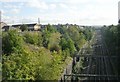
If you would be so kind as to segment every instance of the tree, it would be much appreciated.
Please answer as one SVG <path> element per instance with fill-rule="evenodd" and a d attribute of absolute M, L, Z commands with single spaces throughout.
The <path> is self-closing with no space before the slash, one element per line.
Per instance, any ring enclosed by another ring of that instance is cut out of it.
<path fill-rule="evenodd" d="M 51 33 L 49 40 L 48 47 L 48 49 L 52 50 L 50 51 L 55 51 L 59 52 L 60 50 L 60 45 L 59 47 L 60 39 L 61 34 L 58 32 L 54 33 Z"/>
<path fill-rule="evenodd" d="M 24 39 L 26 43 L 28 43 L 36 45 L 41 45 L 39 44 L 41 36 L 40 38 L 39 36 L 41 35 L 37 32 L 26 32 L 24 35 L 25 38 Z M 42 44 L 42 41 L 41 42 Z"/>
<path fill-rule="evenodd" d="M 22 49 L 23 39 L 20 35 L 21 34 L 18 34 L 17 30 L 9 30 L 8 33 L 3 36 L 2 41 L 2 45 L 3 53 L 8 54 L 12 53 L 13 52 L 18 52 Z"/>
<path fill-rule="evenodd" d="M 92 37 L 92 33 L 91 29 L 87 28 L 85 28 L 85 30 L 83 32 L 85 36 L 86 40 L 88 40 L 89 41 Z"/>
<path fill-rule="evenodd" d="M 58 30 L 54 29 L 56 28 L 51 25 L 49 23 L 46 27 L 48 32 L 49 31 L 51 33 L 53 33 L 57 31 Z"/>
<path fill-rule="evenodd" d="M 24 24 L 20 26 L 20 29 L 23 31 L 27 31 L 28 30 L 28 26 Z"/>
<path fill-rule="evenodd" d="M 71 54 L 73 55 L 76 50 L 74 43 L 71 38 L 70 40 L 69 38 L 67 45 L 68 45 L 68 49 L 69 49 Z"/>
<path fill-rule="evenodd" d="M 44 47 L 48 48 L 48 45 L 50 36 L 50 32 L 47 31 L 47 28 L 45 28 L 42 33 L 43 41 L 43 43 L 42 43 Z"/>
<path fill-rule="evenodd" d="M 68 45 L 67 47 L 67 42 L 65 38 L 61 38 L 60 45 L 62 49 L 63 50 L 67 49 Z"/>

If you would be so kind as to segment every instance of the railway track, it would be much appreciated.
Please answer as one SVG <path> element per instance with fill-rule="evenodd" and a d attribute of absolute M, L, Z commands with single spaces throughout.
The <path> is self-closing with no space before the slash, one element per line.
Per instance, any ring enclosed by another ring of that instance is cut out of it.
<path fill-rule="evenodd" d="M 86 66 L 86 69 L 82 71 L 85 71 L 81 73 L 85 74 L 88 74 L 88 76 L 86 75 L 87 79 L 85 79 L 79 82 L 102 82 L 100 81 L 105 82 L 110 82 L 112 80 L 118 80 L 117 73 L 116 69 L 117 70 L 115 67 L 117 67 L 113 64 L 115 64 L 114 60 L 115 62 L 116 57 L 110 56 L 110 52 L 107 48 L 106 44 L 103 39 L 103 37 L 102 37 L 100 32 L 98 32 L 96 36 L 96 40 L 94 44 L 91 45 L 93 45 L 91 54 L 87 56 L 80 56 L 80 57 L 84 57 L 85 58 L 84 63 L 86 64 L 85 68 Z M 82 75 L 80 72 L 81 75 L 76 74 L 76 77 L 82 77 Z M 85 55 L 88 51 L 86 50 L 82 50 L 85 52 L 84 53 L 83 55 Z M 91 55 L 97 55 L 95 56 L 89 56 Z M 85 75 L 83 76 L 84 78 L 85 76 Z"/>

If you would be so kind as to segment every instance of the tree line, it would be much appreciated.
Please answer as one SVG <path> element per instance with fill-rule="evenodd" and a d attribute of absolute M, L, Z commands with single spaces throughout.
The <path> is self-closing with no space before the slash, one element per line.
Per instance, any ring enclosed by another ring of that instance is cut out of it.
<path fill-rule="evenodd" d="M 105 26 L 101 29 L 103 34 L 105 38 L 104 37 L 105 40 L 110 53 L 110 55 L 114 55 L 118 56 L 117 62 L 113 64 L 117 65 L 116 66 L 116 70 L 118 71 L 118 75 L 120 75 L 120 66 L 119 68 L 120 63 L 119 58 L 120 60 L 120 24 L 116 25 L 113 25 Z"/>

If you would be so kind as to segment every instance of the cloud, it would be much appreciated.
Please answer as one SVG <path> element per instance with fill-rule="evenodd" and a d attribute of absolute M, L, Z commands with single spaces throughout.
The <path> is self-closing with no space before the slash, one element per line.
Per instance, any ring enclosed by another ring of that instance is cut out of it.
<path fill-rule="evenodd" d="M 33 23 L 33 20 L 36 20 L 32 18 L 27 18 L 27 15 L 26 18 L 21 17 L 17 16 L 10 16 L 2 15 L 2 21 L 8 24 L 14 24 L 19 23 L 17 24 L 26 23 Z"/>
<path fill-rule="evenodd" d="M 50 8 L 53 9 L 57 8 L 56 7 L 56 4 L 50 4 Z"/>
<path fill-rule="evenodd" d="M 12 8 L 11 13 L 16 14 L 20 13 L 20 9 L 19 9 L 15 8 L 17 9 L 13 9 Z"/>
<path fill-rule="evenodd" d="M 23 3 L 20 3 L 14 4 L 7 3 L 3 5 L 3 8 L 11 9 L 16 8 L 21 8 L 23 5 Z"/>
<path fill-rule="evenodd" d="M 64 8 L 68 8 L 69 7 L 65 4 L 61 3 L 60 4 L 59 3 L 60 7 Z"/>
<path fill-rule="evenodd" d="M 14 2 L 18 0 L 16 0 L 0 0 L 0 2 Z"/>
<path fill-rule="evenodd" d="M 31 7 L 43 9 L 48 9 L 48 5 L 44 2 L 41 0 L 29 0 L 27 3 L 28 6 Z"/>
<path fill-rule="evenodd" d="M 30 0 L 0 0 L 0 2 L 28 2 Z"/>
<path fill-rule="evenodd" d="M 12 20 L 9 19 L 12 17 L 7 16 L 2 14 L 1 17 L 1 21 L 4 22 L 8 23 Z"/>
<path fill-rule="evenodd" d="M 7 9 L 7 11 L 3 9 L 5 12 L 6 14 L 9 11 L 13 12 L 17 12 L 14 14 L 20 14 L 21 8 L 29 8 L 29 10 L 35 9 L 35 13 L 30 13 L 28 16 L 27 11 L 27 10 L 23 12 L 26 12 L 26 14 L 24 14 L 24 20 L 26 20 L 25 22 L 37 21 L 37 18 L 40 17 L 41 21 L 41 23 L 69 23 L 86 24 L 106 24 L 117 23 L 118 9 L 117 10 L 118 1 L 120 0 L 107 0 L 103 1 L 97 0 L 64 0 L 2 0 L 2 2 L 20 2 L 23 7 L 17 7 L 19 6 L 18 4 L 14 5 L 11 5 L 8 3 L 10 5 L 5 5 Z M 9 17 L 12 19 L 18 21 L 18 20 L 14 19 L 16 18 L 12 16 Z M 18 18 L 19 20 L 23 20 L 19 17 Z M 8 10 L 8 8 L 10 9 L 12 10 Z M 22 4 L 23 3 L 25 4 Z M 24 5 L 26 6 L 23 6 Z M 31 18 L 32 17 L 34 18 Z"/>
<path fill-rule="evenodd" d="M 1 9 L 0 12 L 1 10 L 2 14 L 5 14 L 7 12 L 5 10 Z"/>
<path fill-rule="evenodd" d="M 19 14 L 23 5 L 22 3 L 16 5 L 14 4 L 8 4 L 8 3 L 4 5 L 2 10 L 4 10 L 3 13 L 4 14 L 9 14 L 7 13 L 12 14 Z"/>

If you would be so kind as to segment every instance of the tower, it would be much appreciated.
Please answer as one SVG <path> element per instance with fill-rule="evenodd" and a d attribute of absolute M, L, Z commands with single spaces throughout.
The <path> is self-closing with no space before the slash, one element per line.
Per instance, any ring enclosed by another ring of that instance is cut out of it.
<path fill-rule="evenodd" d="M 40 24 L 40 18 L 38 18 L 38 24 Z"/>

